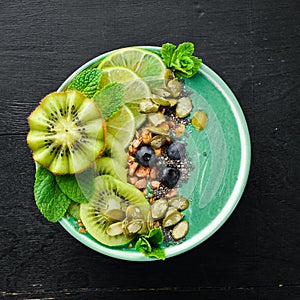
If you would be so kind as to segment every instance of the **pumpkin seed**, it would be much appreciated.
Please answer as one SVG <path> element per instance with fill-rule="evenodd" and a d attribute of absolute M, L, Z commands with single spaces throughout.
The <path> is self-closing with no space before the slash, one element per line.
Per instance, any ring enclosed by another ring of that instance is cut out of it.
<path fill-rule="evenodd" d="M 175 76 L 171 69 L 167 69 L 164 76 L 165 78 L 165 82 L 166 84 L 171 80 L 175 78 Z"/>
<path fill-rule="evenodd" d="M 153 227 L 153 219 L 151 213 L 151 211 L 149 211 L 147 217 L 147 229 L 150 231 Z"/>
<path fill-rule="evenodd" d="M 205 111 L 201 110 L 199 110 L 195 112 L 192 118 L 192 124 L 198 131 L 203 130 L 206 126 L 208 122 L 208 117 Z"/>
<path fill-rule="evenodd" d="M 168 201 L 164 199 L 157 199 L 150 207 L 151 215 L 153 219 L 153 220 L 157 220 L 162 219 L 165 215 L 166 212 L 168 208 Z"/>
<path fill-rule="evenodd" d="M 126 218 L 123 222 L 122 226 L 124 234 L 129 237 L 130 237 L 136 234 L 143 229 L 145 221 L 141 219 L 134 219 L 130 221 Z"/>
<path fill-rule="evenodd" d="M 125 212 L 123 210 L 115 208 L 116 209 L 110 209 L 105 212 L 104 215 L 112 221 L 122 221 L 125 217 Z"/>
<path fill-rule="evenodd" d="M 139 111 L 142 113 L 153 113 L 158 111 L 159 107 L 160 106 L 156 104 L 151 101 L 151 99 L 144 99 L 140 102 L 139 107 Z"/>
<path fill-rule="evenodd" d="M 156 136 L 152 138 L 152 140 L 150 144 L 152 148 L 157 149 L 161 148 L 166 142 L 166 138 L 165 136 L 157 135 Z"/>
<path fill-rule="evenodd" d="M 184 216 L 185 215 L 177 210 L 172 213 L 168 214 L 163 220 L 162 224 L 164 227 L 168 227 L 172 226 L 176 224 L 182 220 Z"/>
<path fill-rule="evenodd" d="M 180 83 L 177 78 L 175 78 L 171 80 L 167 83 L 167 86 L 171 93 L 173 97 L 178 97 L 180 94 L 182 90 L 182 87 Z"/>
<path fill-rule="evenodd" d="M 144 217 L 141 210 L 138 206 L 134 205 L 129 205 L 126 210 L 126 216 L 129 220 L 138 219 L 143 219 Z"/>
<path fill-rule="evenodd" d="M 166 98 L 172 95 L 171 94 L 171 93 L 165 89 L 163 88 L 154 88 L 152 91 L 153 94 L 158 96 L 161 97 Z"/>
<path fill-rule="evenodd" d="M 164 98 L 164 97 L 153 94 L 152 93 L 151 98 L 152 102 L 158 105 L 163 106 L 170 106 L 170 101 L 169 103 L 168 99 Z"/>
<path fill-rule="evenodd" d="M 106 232 L 107 234 L 111 236 L 115 236 L 119 235 L 123 233 L 122 222 L 117 222 L 113 223 L 107 227 Z"/>
<path fill-rule="evenodd" d="M 158 135 L 169 136 L 169 132 L 166 130 L 160 127 L 157 127 L 152 126 L 145 128 L 147 129 L 151 132 Z"/>
<path fill-rule="evenodd" d="M 149 114 L 148 116 L 148 120 L 155 126 L 157 126 L 162 123 L 166 121 L 166 120 L 165 116 L 161 113 L 152 113 L 154 114 Z"/>
<path fill-rule="evenodd" d="M 189 228 L 189 224 L 186 220 L 182 220 L 182 221 L 175 225 L 172 231 L 171 236 L 176 240 L 178 240 L 184 237 L 188 232 Z"/>
<path fill-rule="evenodd" d="M 185 210 L 189 205 L 189 203 L 187 199 L 183 197 L 175 197 L 170 199 L 169 198 L 168 202 L 170 206 L 175 208 L 180 211 Z"/>
<path fill-rule="evenodd" d="M 192 111 L 193 107 L 190 97 L 183 97 L 179 99 L 176 108 L 176 114 L 179 118 L 183 118 L 187 117 L 190 113 Z"/>

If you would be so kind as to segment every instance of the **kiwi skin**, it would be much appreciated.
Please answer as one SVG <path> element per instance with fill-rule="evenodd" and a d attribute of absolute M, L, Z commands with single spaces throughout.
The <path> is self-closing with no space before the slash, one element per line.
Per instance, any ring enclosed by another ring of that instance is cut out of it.
<path fill-rule="evenodd" d="M 90 167 L 97 158 L 101 157 L 105 149 L 106 145 L 106 134 L 107 130 L 106 127 L 106 123 L 103 117 L 101 122 L 102 126 L 102 141 L 103 145 L 93 160 L 90 161 L 90 164 L 86 164 L 81 168 L 75 169 L 77 170 L 72 171 L 68 169 L 55 171 L 56 170 L 51 170 L 51 161 L 37 159 L 35 156 L 34 149 L 36 148 L 35 141 L 31 141 L 31 135 L 32 131 L 43 131 L 36 127 L 43 127 L 43 124 L 38 124 L 39 120 L 34 120 L 32 123 L 32 116 L 36 115 L 38 110 L 43 106 L 47 98 L 51 95 L 63 96 L 67 93 L 77 93 L 81 97 L 90 101 L 90 103 L 94 103 L 93 100 L 89 99 L 82 93 L 76 90 L 77 91 L 54 92 L 45 96 L 39 103 L 39 105 L 32 111 L 27 120 L 30 130 L 26 138 L 27 143 L 30 148 L 32 153 L 33 159 L 36 163 L 47 169 L 56 175 L 74 174 L 81 173 Z M 94 109 L 98 111 L 100 117 L 101 115 L 101 111 L 95 103 Z M 42 119 L 41 117 L 41 121 L 43 121 Z"/>

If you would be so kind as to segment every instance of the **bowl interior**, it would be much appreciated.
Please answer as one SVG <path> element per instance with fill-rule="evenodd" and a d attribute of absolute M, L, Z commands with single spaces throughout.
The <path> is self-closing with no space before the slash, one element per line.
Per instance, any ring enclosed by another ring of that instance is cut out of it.
<path fill-rule="evenodd" d="M 204 131 L 197 131 L 190 124 L 187 128 L 188 135 L 187 140 L 188 145 L 187 150 L 193 162 L 194 168 L 187 183 L 182 184 L 178 193 L 190 200 L 189 208 L 184 212 L 190 226 L 189 231 L 184 242 L 166 247 L 166 256 L 171 257 L 184 252 L 198 245 L 214 233 L 228 218 L 237 204 L 243 192 L 248 177 L 250 162 L 250 139 L 245 119 L 237 100 L 231 91 L 222 79 L 206 65 L 202 64 L 201 68 L 197 74 L 190 79 L 185 79 L 186 88 L 190 92 L 194 107 L 194 111 L 201 109 L 207 113 L 209 121 Z M 145 261 L 152 260 L 128 247 L 110 248 L 99 243 L 88 234 L 79 233 L 74 219 L 64 217 L 60 223 L 74 237 L 89 247 L 103 254 L 120 259 L 139 261 Z M 59 90 L 63 90 L 75 76 L 83 70 L 96 64 L 109 53 L 106 53 L 90 61 L 77 70 L 60 86 Z M 156 52 L 160 49 L 156 47 L 142 47 Z"/>

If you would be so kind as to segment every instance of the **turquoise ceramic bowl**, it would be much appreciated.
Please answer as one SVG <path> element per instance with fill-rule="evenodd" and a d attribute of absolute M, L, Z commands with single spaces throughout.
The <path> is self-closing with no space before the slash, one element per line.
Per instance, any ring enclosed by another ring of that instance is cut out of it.
<path fill-rule="evenodd" d="M 181 244 L 169 246 L 165 248 L 167 258 L 181 254 L 201 244 L 220 228 L 233 212 L 241 197 L 247 181 L 250 165 L 250 140 L 247 125 L 242 111 L 236 98 L 228 86 L 214 71 L 203 63 L 197 75 L 185 81 L 187 89 L 192 92 L 191 96 L 194 106 L 194 110 L 201 109 L 207 112 L 209 121 L 207 127 L 200 132 L 189 127 L 188 152 L 194 163 L 195 168 L 190 177 L 189 181 L 180 188 L 180 195 L 185 196 L 191 200 L 189 207 L 185 212 L 186 218 L 189 222 L 190 228 L 185 240 Z M 89 235 L 80 233 L 76 227 L 74 218 L 64 218 L 59 222 L 70 234 L 85 245 L 98 252 L 119 259 L 134 261 L 153 261 L 154 259 L 146 257 L 142 254 L 127 247 L 113 248 L 102 245 Z M 59 91 L 63 90 L 75 76 L 85 69 L 96 64 L 111 52 L 107 52 L 89 61 L 77 70 L 59 87 Z M 141 47 L 155 52 L 159 51 L 160 47 L 142 46 Z"/>

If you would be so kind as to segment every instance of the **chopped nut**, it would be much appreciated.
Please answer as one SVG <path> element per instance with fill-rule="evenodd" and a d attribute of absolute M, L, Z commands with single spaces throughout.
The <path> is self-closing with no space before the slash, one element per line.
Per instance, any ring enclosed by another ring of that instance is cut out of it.
<path fill-rule="evenodd" d="M 129 155 L 128 156 L 128 160 L 127 161 L 129 165 L 133 163 L 135 159 L 133 156 Z"/>
<path fill-rule="evenodd" d="M 142 140 L 144 144 L 149 144 L 151 142 L 152 136 L 151 132 L 150 131 L 146 129 L 142 129 Z"/>
<path fill-rule="evenodd" d="M 150 178 L 153 179 L 157 178 L 158 171 L 156 167 L 155 167 L 151 169 L 150 174 Z"/>
<path fill-rule="evenodd" d="M 165 196 L 166 198 L 170 198 L 174 197 L 178 194 L 178 190 L 175 188 L 173 189 L 171 189 Z"/>
<path fill-rule="evenodd" d="M 144 177 L 143 179 L 139 179 L 135 184 L 135 187 L 139 188 L 137 189 L 142 189 L 146 187 L 147 183 L 147 181 Z"/>
<path fill-rule="evenodd" d="M 185 131 L 185 126 L 184 124 L 180 124 L 176 129 L 175 127 L 175 133 L 177 137 L 178 135 L 178 137 L 183 135 Z"/>
<path fill-rule="evenodd" d="M 141 143 L 140 139 L 135 139 L 137 140 L 133 140 L 132 144 L 131 142 L 132 147 L 137 148 L 138 148 Z"/>
<path fill-rule="evenodd" d="M 170 137 L 166 137 L 166 141 L 167 143 L 171 143 L 171 138 Z"/>
<path fill-rule="evenodd" d="M 133 162 L 129 167 L 129 174 L 128 172 L 129 176 L 133 176 L 138 166 L 138 163 L 137 162 Z"/>
<path fill-rule="evenodd" d="M 155 199 L 154 198 L 150 198 L 149 201 L 151 203 L 155 202 Z"/>
<path fill-rule="evenodd" d="M 158 149 L 156 149 L 154 150 L 156 155 L 160 155 L 162 153 L 162 149 L 160 148 Z"/>
<path fill-rule="evenodd" d="M 169 121 L 168 123 L 169 127 L 174 128 L 176 126 L 174 122 L 173 121 Z"/>
<path fill-rule="evenodd" d="M 134 185 L 137 181 L 138 179 L 138 177 L 137 176 L 133 176 L 128 178 L 128 182 Z"/>
<path fill-rule="evenodd" d="M 130 154 L 135 154 L 137 150 L 136 148 L 131 145 L 133 144 L 130 144 L 128 148 Z"/>
<path fill-rule="evenodd" d="M 135 175 L 139 177 L 145 177 L 149 175 L 150 173 L 150 169 L 149 167 L 141 166 L 137 168 L 135 172 Z"/>
<path fill-rule="evenodd" d="M 160 186 L 160 182 L 155 180 L 153 180 L 152 182 L 151 180 L 150 186 L 152 189 L 156 189 Z"/>

